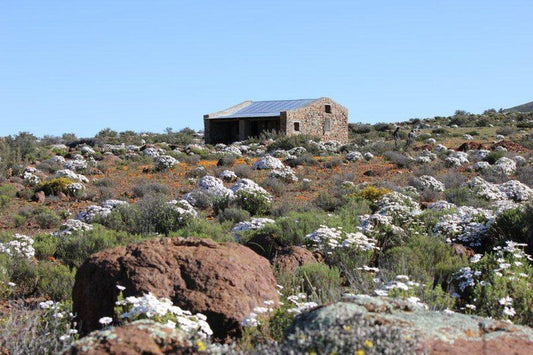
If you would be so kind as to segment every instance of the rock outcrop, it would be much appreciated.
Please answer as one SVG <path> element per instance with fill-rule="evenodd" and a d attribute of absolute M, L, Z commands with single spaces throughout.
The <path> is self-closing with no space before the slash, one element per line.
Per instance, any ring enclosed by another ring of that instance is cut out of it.
<path fill-rule="evenodd" d="M 387 299 L 362 295 L 356 295 L 345 301 L 319 307 L 309 312 L 299 315 L 289 329 L 289 334 L 297 329 L 317 329 L 335 325 L 339 318 L 349 319 L 351 315 L 360 314 L 365 319 L 376 325 L 384 325 L 398 328 L 406 338 L 417 338 L 416 352 L 434 354 L 531 354 L 533 350 L 533 329 L 496 320 L 451 312 L 428 311 L 419 304 L 415 304 L 405 301 Z"/>
<path fill-rule="evenodd" d="M 111 316 L 119 291 L 115 285 L 125 286 L 124 296 L 138 296 L 151 291 L 155 296 L 168 298 L 176 305 L 191 312 L 205 314 L 216 339 L 222 340 L 242 334 L 241 321 L 266 300 L 278 301 L 276 282 L 267 259 L 260 256 L 245 246 L 234 243 L 217 243 L 208 239 L 186 238 L 161 238 L 127 246 L 110 249 L 92 255 L 78 270 L 73 291 L 73 310 L 78 315 L 82 332 L 86 333 L 100 328 L 98 321 L 102 316 Z"/>
<path fill-rule="evenodd" d="M 187 338 L 186 334 L 177 329 L 173 329 L 159 323 L 149 320 L 143 320 L 130 323 L 120 327 L 112 327 L 108 329 L 92 332 L 88 335 L 72 344 L 64 353 L 66 355 L 87 355 L 122 354 L 126 355 L 143 354 L 193 354 L 198 353 L 197 349 Z"/>

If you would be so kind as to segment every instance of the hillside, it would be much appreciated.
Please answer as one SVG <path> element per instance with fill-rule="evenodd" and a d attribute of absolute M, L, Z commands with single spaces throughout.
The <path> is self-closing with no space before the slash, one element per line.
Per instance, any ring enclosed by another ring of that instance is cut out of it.
<path fill-rule="evenodd" d="M 533 101 L 530 102 L 509 108 L 504 111 L 508 112 L 512 112 L 510 111 L 519 112 L 533 112 Z"/>
<path fill-rule="evenodd" d="M 289 137 L 270 133 L 233 144 L 204 145 L 199 133 L 189 129 L 161 134 L 103 130 L 94 137 L 48 136 L 40 139 L 26 132 L 0 138 L 0 323 L 0 354 L 39 353 L 93 354 L 114 353 L 257 353 L 263 354 L 344 353 L 371 354 L 394 353 L 499 353 L 530 354 L 533 347 L 533 257 L 533 113 L 489 111 L 481 115 L 463 113 L 432 119 L 415 119 L 400 124 L 400 142 L 393 141 L 394 124 L 350 124 L 350 139 L 342 143 L 302 135 Z M 407 133 L 416 127 L 415 141 L 406 142 Z"/>

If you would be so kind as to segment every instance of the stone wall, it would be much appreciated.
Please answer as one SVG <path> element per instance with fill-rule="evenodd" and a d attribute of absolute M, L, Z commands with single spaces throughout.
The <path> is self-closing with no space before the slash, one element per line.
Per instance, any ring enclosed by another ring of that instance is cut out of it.
<path fill-rule="evenodd" d="M 344 142 L 348 142 L 348 110 L 344 107 L 340 105 L 328 98 L 320 98 L 309 105 L 301 108 L 282 113 L 281 118 L 281 131 L 285 131 L 287 135 L 305 134 L 320 137 L 323 141 L 334 140 Z M 331 109 L 331 113 L 326 113 L 326 105 L 330 105 Z M 299 123 L 299 131 L 295 131 L 295 123 Z"/>

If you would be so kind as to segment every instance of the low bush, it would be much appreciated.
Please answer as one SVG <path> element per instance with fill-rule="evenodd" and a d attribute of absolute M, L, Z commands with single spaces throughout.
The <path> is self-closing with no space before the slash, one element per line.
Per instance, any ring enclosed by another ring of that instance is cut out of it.
<path fill-rule="evenodd" d="M 488 162 L 488 163 L 492 165 L 499 159 L 504 156 L 505 156 L 505 152 L 503 151 L 492 151 L 486 156 L 484 160 Z"/>
<path fill-rule="evenodd" d="M 398 152 L 392 151 L 388 151 L 384 153 L 384 157 L 389 161 L 397 166 L 397 167 L 402 168 L 409 168 L 414 162 L 413 158 L 408 157 L 405 155 Z"/>
<path fill-rule="evenodd" d="M 499 214 L 491 225 L 486 238 L 483 242 L 483 246 L 488 250 L 492 250 L 493 247 L 504 245 L 506 241 L 513 241 L 519 243 L 528 243 L 530 231 L 533 232 L 533 206 L 529 205 L 526 209 L 520 208 L 511 209 L 504 211 Z"/>
<path fill-rule="evenodd" d="M 260 185 L 267 190 L 272 191 L 275 195 L 280 196 L 286 191 L 287 187 L 287 183 L 277 178 L 271 177 L 267 177 L 262 181 Z"/>
<path fill-rule="evenodd" d="M 366 124 L 355 123 L 351 123 L 348 125 L 349 129 L 349 133 L 358 134 L 366 134 L 371 132 L 372 130 L 372 125 Z"/>
<path fill-rule="evenodd" d="M 53 210 L 43 207 L 36 211 L 34 215 L 34 219 L 40 228 L 47 229 L 58 227 L 61 223 L 61 219 Z"/>
<path fill-rule="evenodd" d="M 230 167 L 233 166 L 236 160 L 236 156 L 232 154 L 225 154 L 221 156 L 217 163 L 217 167 L 218 166 Z"/>
<path fill-rule="evenodd" d="M 250 166 L 245 164 L 238 164 L 233 169 L 236 175 L 241 178 L 250 178 L 252 174 L 252 170 Z"/>
<path fill-rule="evenodd" d="M 271 198 L 265 194 L 258 191 L 242 190 L 236 191 L 234 203 L 241 208 L 247 211 L 252 215 L 256 215 L 265 214 L 269 211 L 272 203 Z"/>
<path fill-rule="evenodd" d="M 322 304 L 339 300 L 343 292 L 343 290 L 341 286 L 343 282 L 339 269 L 335 267 L 329 267 L 328 265 L 321 263 L 303 264 L 295 270 L 294 275 L 296 282 L 300 282 L 300 289 L 307 294 L 313 299 Z"/>
<path fill-rule="evenodd" d="M 222 211 L 217 215 L 217 219 L 221 222 L 230 221 L 233 223 L 237 223 L 245 221 L 250 219 L 250 213 L 244 209 L 231 207 L 227 208 Z"/>
<path fill-rule="evenodd" d="M 319 151 L 316 146 L 308 143 L 310 140 L 317 141 L 319 140 L 315 137 L 307 135 L 295 135 L 293 136 L 282 136 L 274 141 L 269 147 L 269 150 L 276 150 L 278 149 L 289 150 L 296 147 L 304 147 L 308 152 L 315 153 Z"/>
<path fill-rule="evenodd" d="M 121 245 L 126 245 L 144 240 L 141 236 L 127 233 L 128 232 L 110 230 L 96 224 L 92 230 L 80 232 L 75 234 L 61 237 L 50 237 L 58 239 L 54 254 L 55 258 L 60 259 L 63 263 L 72 267 L 78 267 L 92 254 L 100 251 L 106 249 Z M 51 241 L 44 237 L 40 237 L 36 239 L 35 247 L 37 256 L 45 256 L 51 252 L 54 248 L 54 241 Z"/>
<path fill-rule="evenodd" d="M 441 285 L 447 288 L 453 278 L 453 274 L 467 263 L 467 261 L 456 255 L 452 247 L 437 238 L 421 235 L 412 235 L 404 246 L 394 247 L 385 252 L 380 258 L 378 262 L 381 268 L 385 268 L 391 271 L 395 275 L 415 275 L 417 280 L 424 283 L 431 282 L 434 286 Z"/>
<path fill-rule="evenodd" d="M 230 233 L 233 222 L 227 221 L 220 223 L 215 223 L 202 217 L 198 217 L 191 220 L 187 221 L 185 225 L 177 231 L 170 234 L 171 237 L 178 236 L 187 238 L 188 237 L 208 238 L 218 242 L 223 242 L 234 241 L 234 240 Z"/>
<path fill-rule="evenodd" d="M 47 181 L 42 182 L 38 187 L 37 185 L 36 191 L 43 191 L 47 196 L 51 195 L 56 196 L 62 193 L 66 195 L 70 194 L 69 193 L 69 189 L 66 187 L 76 181 L 63 177 L 59 177 L 57 178 L 53 178 Z"/>
<path fill-rule="evenodd" d="M 319 162 L 313 158 L 313 154 L 307 153 L 302 155 L 295 158 L 286 160 L 286 164 L 290 167 L 294 168 L 298 166 L 315 166 L 319 165 Z"/>
<path fill-rule="evenodd" d="M 73 328 L 70 315 L 72 306 L 69 302 L 57 303 L 46 309 L 40 309 L 33 306 L 24 305 L 24 301 L 11 304 L 9 312 L 1 317 L 2 329 L 0 333 L 0 348 L 8 354 L 58 354 L 66 350 L 72 341 L 76 340 L 78 336 Z"/>
<path fill-rule="evenodd" d="M 161 194 L 165 195 L 169 193 L 168 187 L 162 184 L 155 182 L 145 181 L 140 183 L 133 187 L 133 193 L 134 197 L 141 198 L 148 195 Z"/>
<path fill-rule="evenodd" d="M 4 208 L 4 207 L 8 206 L 12 199 L 16 196 L 16 192 L 15 188 L 11 185 L 5 184 L 7 185 L 4 185 L 0 186 L 0 209 Z"/>

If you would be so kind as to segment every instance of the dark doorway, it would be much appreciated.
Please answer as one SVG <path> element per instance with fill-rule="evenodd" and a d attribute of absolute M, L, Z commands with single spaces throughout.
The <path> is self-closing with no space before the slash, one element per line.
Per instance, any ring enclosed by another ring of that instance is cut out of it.
<path fill-rule="evenodd" d="M 237 120 L 231 121 L 220 121 L 212 120 L 210 130 L 211 141 L 216 144 L 216 143 L 220 143 L 229 144 L 239 140 L 239 123 Z"/>

